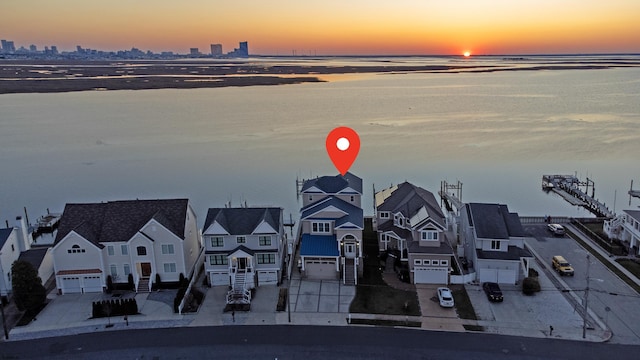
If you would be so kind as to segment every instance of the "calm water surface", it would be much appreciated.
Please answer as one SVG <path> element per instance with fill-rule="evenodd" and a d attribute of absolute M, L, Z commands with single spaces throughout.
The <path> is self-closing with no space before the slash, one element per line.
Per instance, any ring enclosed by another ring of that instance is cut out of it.
<path fill-rule="evenodd" d="M 540 190 L 541 176 L 547 173 L 568 173 L 596 180 L 596 196 L 618 211 L 629 206 L 627 192 L 632 178 L 640 186 L 640 67 L 600 70 L 524 71 L 485 73 L 402 74 L 327 76 L 330 82 L 297 85 L 185 90 L 107 91 L 48 94 L 0 95 L 0 163 L 4 172 L 0 180 L 0 220 L 11 219 L 26 206 L 32 220 L 49 209 L 60 212 L 67 202 L 106 201 L 115 199 L 185 197 L 190 198 L 202 224 L 207 208 L 223 206 L 226 202 L 284 206 L 286 213 L 298 214 L 294 180 L 336 173 L 324 149 L 325 136 L 335 126 L 351 126 L 361 135 L 361 152 L 351 170 L 365 180 L 365 213 L 373 213 L 371 193 L 374 184 L 377 189 L 407 180 L 436 193 L 442 180 L 463 182 L 463 201 L 501 202 L 523 215 L 549 214 L 587 216 L 588 212 L 572 207 L 556 196 L 546 195 Z"/>

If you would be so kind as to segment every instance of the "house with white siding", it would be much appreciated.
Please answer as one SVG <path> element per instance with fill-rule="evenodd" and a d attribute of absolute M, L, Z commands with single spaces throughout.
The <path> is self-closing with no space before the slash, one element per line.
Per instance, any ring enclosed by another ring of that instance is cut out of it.
<path fill-rule="evenodd" d="M 52 251 L 56 283 L 60 294 L 70 293 L 101 292 L 106 288 L 108 279 L 115 284 L 128 282 L 129 274 L 132 275 L 135 287 L 139 292 L 149 292 L 158 274 L 161 282 L 178 282 L 182 273 L 186 278 L 190 276 L 200 252 L 200 238 L 195 214 L 187 199 L 170 199 L 166 200 L 130 200 L 99 203 L 67 204 L 62 215 Z"/>
<path fill-rule="evenodd" d="M 376 219 L 380 252 L 384 252 L 400 260 L 401 264 L 408 269 L 411 283 L 416 284 L 448 284 L 453 252 L 446 237 L 446 224 L 445 217 L 434 196 L 431 192 L 407 182 L 400 184 L 375 193 Z"/>
<path fill-rule="evenodd" d="M 300 193 L 302 200 L 300 227 L 300 269 L 304 277 L 311 279 L 340 279 L 344 284 L 355 285 L 362 274 L 363 269 L 362 254 L 362 235 L 364 227 L 363 211 L 361 206 L 362 188 L 362 179 L 348 172 L 344 175 L 326 176 L 304 181 Z"/>
<path fill-rule="evenodd" d="M 212 286 L 223 285 L 228 285 L 231 289 L 227 296 L 227 303 L 249 303 L 251 299 L 251 290 L 259 286 L 279 284 L 282 274 L 285 253 L 286 235 L 284 230 L 283 209 L 275 207 L 246 207 L 242 208 L 212 208 L 208 210 L 204 226 L 203 235 L 205 254 L 205 270 Z"/>
<path fill-rule="evenodd" d="M 634 255 L 640 255 L 640 210 L 624 210 L 623 213 L 610 220 L 604 222 L 603 230 L 610 238 L 622 240 L 628 248 L 629 254 Z"/>
<path fill-rule="evenodd" d="M 20 254 L 31 249 L 32 238 L 28 231 L 28 226 L 23 217 L 17 216 L 15 226 L 0 229 L 0 298 L 7 299 L 12 294 L 12 278 L 11 269 L 14 262 L 20 258 Z M 38 266 L 34 268 L 38 271 Z"/>
<path fill-rule="evenodd" d="M 517 284 L 520 280 L 528 275 L 530 265 L 533 260 L 533 256 L 524 246 L 525 233 L 517 213 L 509 212 L 507 205 L 486 203 L 468 203 L 461 210 L 460 220 L 461 228 L 461 237 L 464 248 L 464 256 L 471 261 L 476 272 L 477 280 L 482 283 L 487 282 L 493 282 L 507 284 Z"/>

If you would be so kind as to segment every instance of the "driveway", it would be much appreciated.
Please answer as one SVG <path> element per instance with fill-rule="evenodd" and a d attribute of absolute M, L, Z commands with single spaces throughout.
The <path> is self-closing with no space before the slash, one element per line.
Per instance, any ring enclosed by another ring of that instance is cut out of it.
<path fill-rule="evenodd" d="M 465 331 L 462 320 L 458 316 L 455 308 L 444 308 L 440 306 L 437 296 L 437 288 L 442 285 L 420 284 L 415 285 L 420 305 L 422 316 L 422 328 L 432 330 Z"/>

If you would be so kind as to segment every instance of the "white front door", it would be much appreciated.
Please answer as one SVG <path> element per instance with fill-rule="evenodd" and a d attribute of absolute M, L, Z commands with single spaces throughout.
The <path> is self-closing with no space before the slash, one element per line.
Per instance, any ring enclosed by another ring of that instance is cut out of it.
<path fill-rule="evenodd" d="M 345 257 L 350 258 L 355 258 L 356 256 L 356 250 L 355 252 L 356 247 L 355 244 L 351 243 L 346 243 L 345 246 Z"/>

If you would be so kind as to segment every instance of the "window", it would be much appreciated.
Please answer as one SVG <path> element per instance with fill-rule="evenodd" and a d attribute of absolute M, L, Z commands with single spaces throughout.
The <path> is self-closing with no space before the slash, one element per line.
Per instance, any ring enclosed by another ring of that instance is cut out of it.
<path fill-rule="evenodd" d="M 380 218 L 383 219 L 388 219 L 390 217 L 390 213 L 385 211 L 384 212 L 380 212 Z"/>
<path fill-rule="evenodd" d="M 271 236 L 267 235 L 268 236 L 259 236 L 259 245 L 262 246 L 270 246 L 271 244 Z"/>
<path fill-rule="evenodd" d="M 275 254 L 258 254 L 257 256 L 257 260 L 258 264 L 275 264 Z"/>
<path fill-rule="evenodd" d="M 142 246 L 139 246 L 135 249 L 137 249 L 137 255 L 139 256 L 143 256 L 147 255 L 146 247 Z"/>
<path fill-rule="evenodd" d="M 15 251 L 15 247 L 14 244 L 11 244 L 11 249 L 13 253 Z"/>
<path fill-rule="evenodd" d="M 494 250 L 499 250 L 500 248 L 500 241 L 496 240 L 492 240 L 491 243 L 491 249 Z"/>
<path fill-rule="evenodd" d="M 414 259 L 414 265 L 422 265 L 422 259 Z"/>
<path fill-rule="evenodd" d="M 223 245 L 223 237 L 212 237 L 211 240 L 211 246 L 214 247 L 222 247 Z"/>
<path fill-rule="evenodd" d="M 355 201 L 355 196 L 351 195 L 353 196 L 350 196 L 350 201 L 353 202 Z"/>
<path fill-rule="evenodd" d="M 128 264 L 124 264 L 124 275 L 127 276 L 131 273 L 130 269 L 130 265 Z"/>
<path fill-rule="evenodd" d="M 174 245 L 172 244 L 164 244 L 161 246 L 162 254 L 174 254 Z"/>
<path fill-rule="evenodd" d="M 423 261 L 423 265 L 431 265 L 431 260 L 427 259 L 424 259 Z"/>
<path fill-rule="evenodd" d="M 433 230 L 429 230 L 425 231 L 422 231 L 421 234 L 421 239 L 427 241 L 438 240 L 438 232 Z"/>
<path fill-rule="evenodd" d="M 164 272 L 167 273 L 175 273 L 176 271 L 176 264 L 174 263 L 165 263 L 164 266 Z"/>
<path fill-rule="evenodd" d="M 312 202 L 313 198 L 310 194 L 309 199 L 310 202 L 311 200 Z"/>
<path fill-rule="evenodd" d="M 438 266 L 440 264 L 439 261 L 440 260 L 432 260 L 431 263 L 433 266 Z"/>
<path fill-rule="evenodd" d="M 440 263 L 441 266 L 448 266 L 448 260 L 441 260 Z"/>
<path fill-rule="evenodd" d="M 68 253 L 85 253 L 85 249 L 81 249 L 78 244 L 74 245 L 73 245 L 71 249 L 68 249 Z"/>
<path fill-rule="evenodd" d="M 110 266 L 110 271 L 112 278 L 116 278 L 117 276 L 117 265 L 113 264 L 111 265 Z"/>
<path fill-rule="evenodd" d="M 122 255 L 128 255 L 128 245 L 124 244 L 125 245 L 121 245 L 121 251 Z"/>
<path fill-rule="evenodd" d="M 228 257 L 225 255 L 211 255 L 210 258 L 210 265 L 228 265 Z"/>
<path fill-rule="evenodd" d="M 317 233 L 330 233 L 330 223 L 328 222 L 313 222 L 312 225 L 312 232 Z"/>
<path fill-rule="evenodd" d="M 236 239 L 237 239 L 237 243 L 242 244 L 246 243 L 246 237 L 244 236 L 237 236 Z"/>
<path fill-rule="evenodd" d="M 108 247 L 107 245 L 107 251 L 109 256 L 113 256 L 115 253 L 114 246 L 109 245 Z"/>

